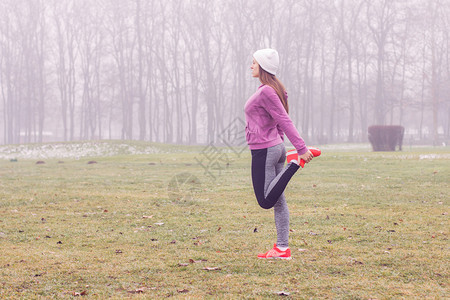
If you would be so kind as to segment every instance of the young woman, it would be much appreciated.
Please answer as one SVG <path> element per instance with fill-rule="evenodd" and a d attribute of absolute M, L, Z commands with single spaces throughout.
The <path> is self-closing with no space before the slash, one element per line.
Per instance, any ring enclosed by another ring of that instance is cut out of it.
<path fill-rule="evenodd" d="M 298 164 L 301 158 L 308 163 L 313 157 L 292 122 L 288 114 L 289 110 L 286 91 L 283 85 L 275 75 L 278 70 L 279 64 L 278 52 L 273 49 L 263 49 L 256 51 L 253 55 L 253 62 L 251 68 L 253 77 L 258 78 L 262 84 L 257 90 L 247 101 L 245 105 L 245 114 L 247 123 L 246 130 L 246 137 L 252 156 L 251 172 L 254 191 L 259 205 L 265 209 L 274 208 L 275 222 L 277 233 L 277 241 L 273 248 L 264 254 L 259 254 L 258 258 L 272 258 L 291 259 L 291 254 L 288 246 L 289 228 L 289 212 L 284 194 L 284 190 L 291 178 L 299 168 Z M 294 160 L 285 166 L 286 152 L 284 145 L 284 133 L 286 135 L 298 152 L 298 160 Z"/>

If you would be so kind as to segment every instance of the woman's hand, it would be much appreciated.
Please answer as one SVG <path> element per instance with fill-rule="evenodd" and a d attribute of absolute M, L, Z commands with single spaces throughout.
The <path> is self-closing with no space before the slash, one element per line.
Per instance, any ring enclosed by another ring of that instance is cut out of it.
<path fill-rule="evenodd" d="M 308 150 L 307 152 L 301 155 L 299 155 L 299 160 L 302 159 L 306 162 L 304 163 L 309 163 L 313 158 L 314 157 L 312 153 Z"/>

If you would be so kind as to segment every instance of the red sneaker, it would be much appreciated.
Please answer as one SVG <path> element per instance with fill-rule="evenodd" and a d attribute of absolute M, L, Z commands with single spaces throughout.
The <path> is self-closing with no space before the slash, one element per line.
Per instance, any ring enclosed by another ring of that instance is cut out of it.
<path fill-rule="evenodd" d="M 285 251 L 281 251 L 274 243 L 274 248 L 265 253 L 259 254 L 258 253 L 258 258 L 263 259 L 283 259 L 290 260 L 291 258 L 291 253 L 289 248 Z"/>
<path fill-rule="evenodd" d="M 295 160 L 294 159 L 298 161 L 298 155 L 296 149 L 294 149 L 287 151 L 286 155 L 287 161 L 288 164 L 291 160 Z M 308 147 L 308 150 L 312 153 L 314 157 L 317 157 L 321 155 L 321 150 L 317 148 L 312 147 Z M 305 164 L 305 162 L 304 160 L 300 160 L 300 166 L 303 168 Z"/>

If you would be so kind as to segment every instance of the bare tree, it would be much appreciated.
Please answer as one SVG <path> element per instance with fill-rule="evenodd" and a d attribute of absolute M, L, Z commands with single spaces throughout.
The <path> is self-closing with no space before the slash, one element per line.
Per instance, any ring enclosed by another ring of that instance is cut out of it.
<path fill-rule="evenodd" d="M 368 25 L 371 31 L 376 48 L 376 57 L 377 73 L 375 98 L 374 107 L 374 118 L 377 124 L 383 125 L 385 122 L 386 107 L 384 86 L 385 70 L 386 48 L 388 41 L 388 36 L 392 29 L 395 23 L 395 9 L 394 5 L 395 1 L 387 0 L 383 0 L 379 6 L 370 1 L 367 1 L 366 12 Z"/>
<path fill-rule="evenodd" d="M 443 38 L 442 31 L 448 32 L 448 27 L 446 28 L 440 27 L 444 24 L 443 22 L 447 16 L 441 14 L 447 10 L 442 10 L 443 6 L 440 0 L 430 0 L 428 4 L 429 22 L 430 30 L 428 43 L 430 48 L 431 56 L 431 92 L 432 114 L 433 124 L 432 128 L 433 142 L 436 146 L 439 141 L 439 136 L 438 131 L 439 123 L 438 119 L 439 115 L 440 104 L 442 96 L 440 93 L 440 88 L 443 72 L 442 64 L 445 52 L 445 42 Z"/>
<path fill-rule="evenodd" d="M 139 110 L 139 139 L 144 140 L 146 136 L 146 104 L 143 84 L 144 80 L 144 65 L 145 61 L 144 59 L 143 44 L 144 40 L 143 36 L 142 29 L 141 15 L 143 11 L 143 8 L 141 4 L 141 0 L 136 0 L 135 21 L 136 34 L 138 46 L 137 62 L 138 68 L 137 82 Z"/>
<path fill-rule="evenodd" d="M 55 0 L 53 4 L 53 16 L 55 27 L 55 57 L 58 57 L 55 61 L 57 84 L 61 105 L 61 117 L 63 125 L 63 135 L 64 141 L 74 141 L 75 125 L 76 88 L 76 75 L 77 51 L 76 43 L 78 32 L 78 24 L 76 23 L 74 11 L 74 1 L 63 1 Z"/>
<path fill-rule="evenodd" d="M 0 133 L 2 143 L 39 142 L 45 140 L 44 132 L 53 130 L 60 140 L 111 138 L 136 139 L 170 143 L 208 143 L 213 141 L 236 116 L 243 118 L 243 105 L 258 84 L 250 75 L 249 65 L 252 52 L 260 48 L 272 47 L 279 50 L 281 58 L 280 77 L 288 89 L 292 118 L 304 137 L 311 142 L 365 141 L 368 124 L 399 123 L 422 134 L 429 130 L 435 145 L 450 132 L 450 109 L 447 83 L 450 76 L 449 26 L 450 4 L 443 0 L 414 1 L 392 0 L 373 1 L 363 0 L 279 0 L 225 0 L 212 3 L 198 0 L 103 0 L 95 2 L 84 0 L 3 0 L 0 4 Z"/>
<path fill-rule="evenodd" d="M 349 114 L 348 137 L 348 142 L 353 142 L 354 134 L 355 110 L 353 87 L 354 83 L 353 82 L 353 60 L 357 55 L 355 50 L 356 46 L 354 42 L 355 34 L 358 25 L 359 16 L 362 10 L 364 4 L 363 2 L 357 3 L 350 3 L 350 8 L 348 8 L 344 5 L 349 1 L 341 1 L 339 9 L 340 39 L 346 49 L 347 67 L 348 76 L 347 80 L 348 88 L 348 104 Z"/>
<path fill-rule="evenodd" d="M 132 16 L 131 11 L 134 11 L 129 2 L 118 1 L 114 0 L 107 6 L 109 14 L 106 27 L 108 30 L 112 45 L 112 55 L 116 64 L 119 84 L 119 97 L 121 102 L 122 118 L 122 124 L 121 139 L 133 139 L 133 134 L 134 99 L 134 85 L 132 73 L 134 70 L 133 60 L 134 50 L 136 46 L 136 36 L 133 29 L 132 20 L 127 16 Z"/>

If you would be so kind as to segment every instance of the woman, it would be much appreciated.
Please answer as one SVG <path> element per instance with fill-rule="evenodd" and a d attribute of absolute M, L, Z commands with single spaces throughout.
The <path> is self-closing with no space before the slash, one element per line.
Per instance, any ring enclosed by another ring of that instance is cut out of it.
<path fill-rule="evenodd" d="M 253 77 L 258 78 L 262 84 L 258 89 L 247 101 L 245 105 L 245 114 L 247 123 L 246 130 L 246 137 L 252 156 L 252 178 L 254 191 L 259 205 L 266 210 L 274 207 L 275 222 L 277 233 L 277 241 L 273 248 L 264 254 L 259 254 L 257 258 L 270 258 L 291 259 L 288 243 L 289 231 L 289 213 L 284 193 L 286 187 L 291 178 L 299 168 L 298 162 L 302 159 L 308 163 L 313 157 L 292 122 L 288 114 L 289 110 L 286 91 L 283 85 L 275 75 L 279 66 L 279 59 L 278 52 L 273 49 L 263 49 L 256 51 L 253 55 L 253 62 L 251 68 Z M 298 160 L 293 160 L 284 167 L 286 152 L 284 145 L 284 133 L 299 153 Z"/>

